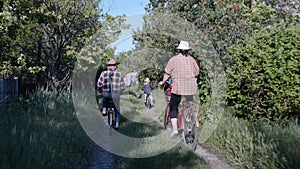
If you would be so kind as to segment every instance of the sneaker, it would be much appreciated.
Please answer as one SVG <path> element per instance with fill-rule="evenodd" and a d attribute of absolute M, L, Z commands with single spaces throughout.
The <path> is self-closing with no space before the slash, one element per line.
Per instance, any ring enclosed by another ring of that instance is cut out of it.
<path fill-rule="evenodd" d="M 102 115 L 105 116 L 107 114 L 106 109 L 107 108 L 103 108 L 102 111 Z"/>
<path fill-rule="evenodd" d="M 115 126 L 116 129 L 120 128 L 119 127 L 119 123 L 116 123 Z"/>
<path fill-rule="evenodd" d="M 171 135 L 171 138 L 174 139 L 179 138 L 179 134 L 177 130 L 175 131 L 173 131 Z"/>

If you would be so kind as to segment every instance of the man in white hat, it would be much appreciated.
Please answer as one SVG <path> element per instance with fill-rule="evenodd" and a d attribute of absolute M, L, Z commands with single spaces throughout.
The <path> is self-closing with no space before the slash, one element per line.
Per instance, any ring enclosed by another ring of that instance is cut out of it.
<path fill-rule="evenodd" d="M 107 64 L 107 70 L 106 70 L 101 73 L 97 83 L 98 90 L 102 90 L 103 94 L 102 93 L 103 98 L 102 103 L 103 107 L 102 114 L 106 116 L 106 110 L 108 106 L 107 100 L 109 99 L 113 99 L 114 105 L 116 106 L 115 113 L 116 123 L 115 128 L 118 128 L 120 123 L 120 106 L 119 108 L 120 100 L 120 95 L 125 89 L 125 83 L 122 77 L 122 74 L 116 70 L 119 63 L 118 63 L 113 59 L 111 59 Z"/>
<path fill-rule="evenodd" d="M 165 73 L 163 79 L 159 84 L 162 85 L 167 81 L 170 76 L 172 79 L 172 86 L 170 104 L 170 115 L 173 132 L 172 133 L 172 138 L 178 134 L 177 125 L 178 107 L 181 100 L 181 96 L 186 97 L 187 101 L 193 100 L 193 95 L 195 95 L 197 91 L 197 77 L 199 74 L 199 67 L 195 59 L 189 55 L 189 50 L 191 49 L 187 41 L 181 41 L 176 49 L 178 50 L 178 54 L 172 57 L 168 62 L 165 68 Z"/>

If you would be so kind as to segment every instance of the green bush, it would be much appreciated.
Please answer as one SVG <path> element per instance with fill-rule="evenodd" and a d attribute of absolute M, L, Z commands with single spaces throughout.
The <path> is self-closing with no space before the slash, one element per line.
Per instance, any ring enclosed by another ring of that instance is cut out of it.
<path fill-rule="evenodd" d="M 235 106 L 238 116 L 253 119 L 263 118 L 264 119 L 275 120 L 286 119 L 300 115 L 300 58 L 300 26 L 296 27 L 288 28 L 284 26 L 272 26 L 272 27 L 264 29 L 252 38 L 248 38 L 245 43 L 236 45 L 229 49 L 228 55 L 232 57 L 232 64 L 228 73 L 228 103 Z"/>

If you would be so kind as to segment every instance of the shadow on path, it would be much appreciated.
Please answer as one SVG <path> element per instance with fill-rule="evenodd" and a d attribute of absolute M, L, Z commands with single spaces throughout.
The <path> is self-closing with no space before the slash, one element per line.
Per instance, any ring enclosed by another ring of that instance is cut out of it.
<path fill-rule="evenodd" d="M 118 166 L 118 156 L 111 153 L 103 149 L 96 145 L 95 146 L 94 151 L 92 155 L 92 162 L 93 160 L 92 166 L 88 169 L 119 169 Z"/>

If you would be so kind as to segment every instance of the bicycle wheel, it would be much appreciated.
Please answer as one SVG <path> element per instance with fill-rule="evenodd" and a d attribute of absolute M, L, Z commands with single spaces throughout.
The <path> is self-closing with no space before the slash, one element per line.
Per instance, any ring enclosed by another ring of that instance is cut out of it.
<path fill-rule="evenodd" d="M 107 112 L 108 114 L 107 113 L 108 117 L 108 124 L 111 126 L 113 126 L 113 117 L 114 119 L 113 115 L 113 111 L 110 107 Z"/>
<path fill-rule="evenodd" d="M 185 112 L 185 118 L 183 119 L 185 124 L 183 127 L 184 127 L 183 132 L 183 139 L 186 144 L 194 151 L 195 151 L 198 143 L 198 129 L 196 125 L 196 120 L 195 118 L 193 106 L 189 106 L 189 107 L 185 109 L 184 114 Z"/>
<path fill-rule="evenodd" d="M 164 129 L 167 129 L 168 124 L 170 120 L 170 109 L 169 104 L 168 104 L 165 110 L 164 117 Z"/>
<path fill-rule="evenodd" d="M 151 107 L 150 97 L 151 96 L 147 95 L 146 100 L 146 108 L 150 109 Z"/>

